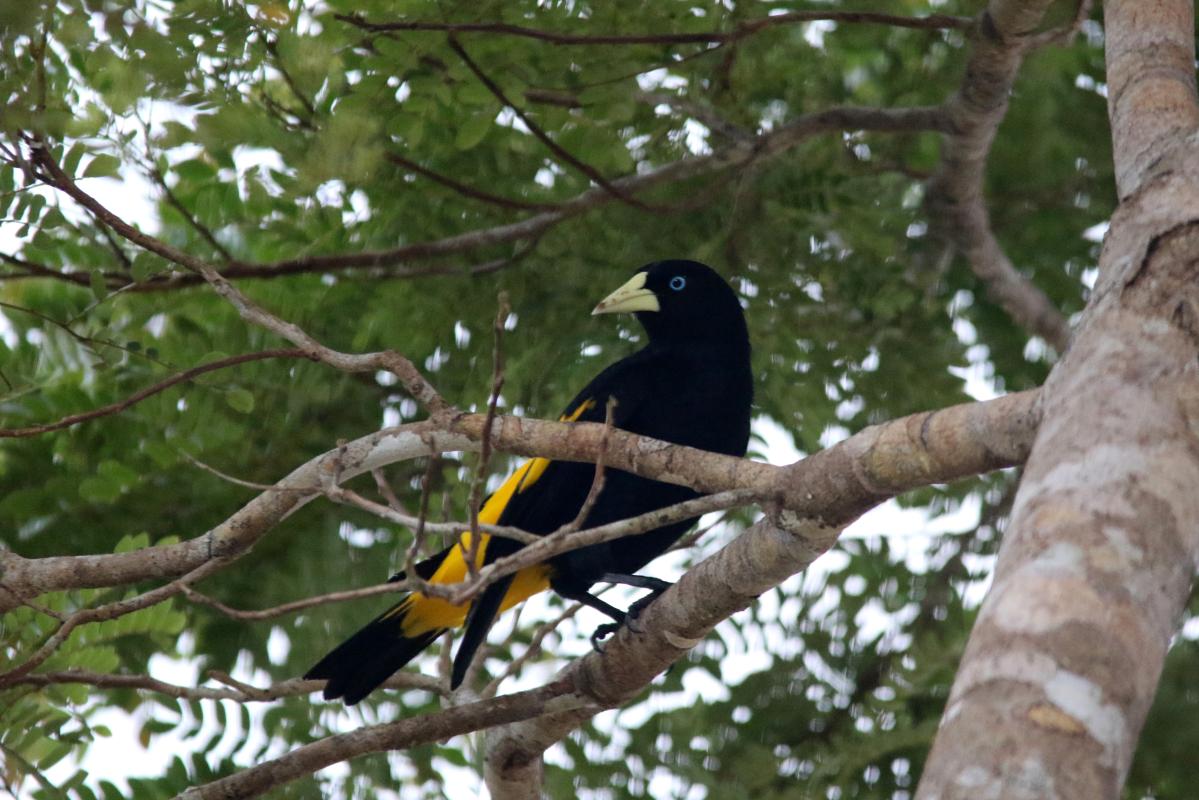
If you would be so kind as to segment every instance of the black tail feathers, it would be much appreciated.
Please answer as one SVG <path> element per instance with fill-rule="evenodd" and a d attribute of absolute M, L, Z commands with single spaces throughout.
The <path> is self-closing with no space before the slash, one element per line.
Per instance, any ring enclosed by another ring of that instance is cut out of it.
<path fill-rule="evenodd" d="M 472 603 L 465 624 L 465 630 L 453 662 L 450 689 L 457 689 L 462 683 L 477 650 L 485 639 L 495 618 L 498 613 L 504 597 L 514 579 L 514 575 L 509 575 L 488 587 L 481 596 Z"/>
<path fill-rule="evenodd" d="M 324 697 L 329 700 L 344 698 L 347 705 L 354 705 L 413 659 L 446 630 L 438 629 L 409 638 L 402 634 L 403 613 L 395 613 L 397 608 L 393 606 L 326 655 L 303 676 L 308 680 L 324 679 L 328 681 L 323 693 Z M 440 564 L 451 551 L 450 547 L 417 564 L 414 571 L 425 580 L 431 579 Z M 389 583 L 404 580 L 405 574 L 401 572 L 389 577 Z"/>
<path fill-rule="evenodd" d="M 304 675 L 304 679 L 327 679 L 323 695 L 328 700 L 343 698 L 347 705 L 356 704 L 419 654 L 443 633 L 444 629 L 435 629 L 410 638 L 402 635 L 403 615 L 387 612 L 371 622 L 325 656 Z"/>

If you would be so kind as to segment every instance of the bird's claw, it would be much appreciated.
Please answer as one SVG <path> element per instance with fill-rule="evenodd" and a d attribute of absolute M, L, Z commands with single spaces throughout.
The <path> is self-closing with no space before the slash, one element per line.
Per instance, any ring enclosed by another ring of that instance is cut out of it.
<path fill-rule="evenodd" d="M 602 653 L 604 648 L 603 645 L 603 640 L 607 637 L 615 633 L 619 628 L 619 623 L 607 623 L 597 627 L 590 638 L 593 649 L 598 653 Z"/>

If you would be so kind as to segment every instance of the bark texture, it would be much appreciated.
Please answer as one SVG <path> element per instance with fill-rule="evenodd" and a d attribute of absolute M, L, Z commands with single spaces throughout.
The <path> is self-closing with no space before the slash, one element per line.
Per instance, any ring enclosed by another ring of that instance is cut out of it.
<path fill-rule="evenodd" d="M 917 798 L 1055 798 L 1077 800 L 1119 797 L 1168 649 L 1189 593 L 1199 554 L 1199 202 L 1199 153 L 1195 133 L 1199 116 L 1194 87 L 1193 8 L 1190 3 L 1113 0 L 1106 5 L 1109 100 L 1121 203 L 1114 217 L 1100 260 L 1101 278 L 1070 349 L 1044 386 L 1044 414 L 1002 548 L 994 581 L 966 650 Z"/>

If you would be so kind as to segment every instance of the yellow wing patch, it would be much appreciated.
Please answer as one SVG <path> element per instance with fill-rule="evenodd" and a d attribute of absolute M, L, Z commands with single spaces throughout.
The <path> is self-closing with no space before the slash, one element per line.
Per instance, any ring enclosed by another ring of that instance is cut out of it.
<path fill-rule="evenodd" d="M 385 616 L 402 618 L 402 634 L 406 637 L 414 637 L 435 629 L 461 626 L 465 621 L 468 607 L 451 604 L 441 599 L 413 593 Z M 488 499 L 479 512 L 479 521 L 484 524 L 497 524 L 504 510 L 514 494 L 524 492 L 540 478 L 550 463 L 550 459 L 534 458 L 522 463 Z M 504 611 L 533 595 L 549 588 L 549 574 L 547 565 L 537 565 L 518 572 L 502 601 L 500 611 Z M 466 558 L 470 548 L 471 533 L 465 530 L 459 538 L 459 542 L 439 565 L 429 582 L 436 584 L 461 583 L 467 576 Z M 560 421 L 576 422 L 582 414 L 595 406 L 595 401 L 590 399 L 580 404 L 571 414 L 560 417 Z M 490 535 L 481 532 L 476 561 L 477 566 L 482 565 Z"/>

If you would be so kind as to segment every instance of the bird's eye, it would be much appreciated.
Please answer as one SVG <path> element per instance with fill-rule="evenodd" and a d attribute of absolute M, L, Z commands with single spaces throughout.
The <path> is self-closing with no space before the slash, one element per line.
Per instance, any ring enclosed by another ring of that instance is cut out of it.
<path fill-rule="evenodd" d="M 675 291 L 680 291 L 686 286 L 686 279 L 682 276 L 674 276 L 669 282 L 669 287 Z"/>

